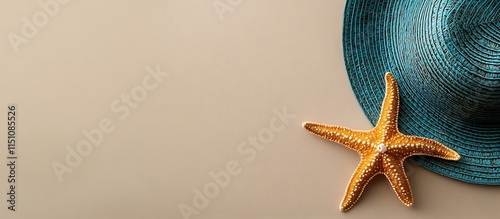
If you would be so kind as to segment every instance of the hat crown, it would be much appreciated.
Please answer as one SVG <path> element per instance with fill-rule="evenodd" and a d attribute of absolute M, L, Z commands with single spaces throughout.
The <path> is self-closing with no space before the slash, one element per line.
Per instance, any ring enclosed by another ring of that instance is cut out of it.
<path fill-rule="evenodd" d="M 464 27 L 473 26 L 498 22 L 500 19 L 500 13 L 498 13 L 500 6 L 496 0 L 463 0 L 457 1 L 451 4 L 450 16 L 448 18 L 449 23 L 453 23 L 458 24 Z"/>
<path fill-rule="evenodd" d="M 491 87 L 496 87 L 500 86 L 500 1 L 496 0 L 479 0 L 473 1 L 467 0 L 456 4 L 455 8 L 451 9 L 449 14 L 446 18 L 446 25 L 443 25 L 442 32 L 445 45 L 454 57 L 463 59 L 466 70 L 484 79 L 481 84 Z"/>
<path fill-rule="evenodd" d="M 417 67 L 413 74 L 424 74 L 413 78 L 404 85 L 424 96 L 420 102 L 429 111 L 438 112 L 454 121 L 481 128 L 494 126 L 500 128 L 500 1 L 481 0 L 479 1 L 455 1 L 447 5 L 438 5 L 442 10 L 440 14 L 436 14 L 434 7 L 422 7 L 422 10 L 428 10 L 427 18 L 420 21 L 408 20 L 400 26 L 409 25 L 408 33 L 417 43 L 408 46 L 408 50 L 402 50 L 402 54 L 405 58 L 407 63 Z M 435 3 L 432 1 L 427 1 L 421 4 Z M 431 42 L 422 40 L 422 38 L 432 40 Z M 429 25 L 431 25 L 430 31 L 426 31 Z"/>

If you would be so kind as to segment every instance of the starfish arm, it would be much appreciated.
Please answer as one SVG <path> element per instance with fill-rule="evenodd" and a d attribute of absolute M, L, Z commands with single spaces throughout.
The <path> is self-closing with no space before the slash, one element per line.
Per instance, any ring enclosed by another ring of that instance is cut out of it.
<path fill-rule="evenodd" d="M 403 159 L 410 156 L 417 155 L 422 155 L 436 157 L 443 159 L 450 160 L 459 160 L 460 156 L 458 153 L 444 145 L 434 140 L 422 137 L 414 136 L 408 136 L 401 134 L 392 141 L 392 147 L 389 149 L 393 155 L 397 156 Z"/>
<path fill-rule="evenodd" d="M 397 119 L 398 121 L 399 101 L 399 93 L 397 83 L 392 73 L 388 72 L 385 74 L 386 86 L 385 96 L 382 104 L 380 116 L 376 127 L 375 128 L 377 135 L 382 137 L 383 140 L 387 140 L 391 135 L 398 133 L 398 127 Z"/>
<path fill-rule="evenodd" d="M 369 160 L 361 158 L 362 159 L 357 168 L 351 177 L 350 181 L 346 189 L 345 194 L 342 201 L 340 205 L 340 210 L 344 212 L 350 210 L 356 203 L 359 199 L 364 189 L 370 180 L 376 175 L 381 173 L 381 168 L 378 164 L 376 158 L 371 157 L 373 158 Z"/>
<path fill-rule="evenodd" d="M 359 152 L 368 146 L 370 141 L 370 136 L 369 132 L 363 131 L 357 131 L 347 128 L 339 126 L 335 126 L 322 124 L 307 122 L 303 123 L 303 127 L 313 134 L 326 139 L 340 144 Z"/>
<path fill-rule="evenodd" d="M 383 170 L 384 174 L 387 178 L 399 199 L 407 206 L 411 206 L 413 202 L 413 197 L 411 188 L 407 177 L 403 167 L 403 161 L 394 159 L 389 156 L 385 156 L 383 162 Z"/>

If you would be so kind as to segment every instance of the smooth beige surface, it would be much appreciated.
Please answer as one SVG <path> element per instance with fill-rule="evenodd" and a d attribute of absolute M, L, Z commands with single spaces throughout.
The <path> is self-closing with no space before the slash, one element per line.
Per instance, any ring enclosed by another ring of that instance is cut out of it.
<path fill-rule="evenodd" d="M 6 124 L 7 104 L 18 104 L 18 200 L 15 213 L 7 210 L 6 138 L 6 125 L 0 126 L 0 182 L 1 200 L 0 219 L 41 218 L 53 219 L 66 218 L 183 218 L 179 206 L 190 206 L 195 213 L 188 218 L 496 218 L 499 214 L 500 188 L 467 184 L 443 177 L 408 163 L 407 168 L 415 199 L 413 207 L 406 207 L 399 201 L 385 177 L 376 177 L 368 186 L 357 205 L 347 213 L 341 213 L 338 208 L 346 185 L 359 160 L 355 152 L 307 133 L 300 125 L 305 121 L 343 125 L 357 129 L 371 129 L 370 125 L 353 96 L 345 70 L 341 49 L 343 1 L 329 0 L 307 1 L 289 0 L 273 1 L 221 0 L 219 6 L 228 9 L 220 18 L 211 0 L 91 1 L 72 0 L 59 8 L 26 44 L 19 45 L 17 54 L 7 36 L 12 32 L 22 36 L 23 18 L 31 19 L 44 13 L 38 3 L 50 1 L 1 1 L 0 6 L 0 94 L 0 123 Z M 86 137 L 82 132 L 98 128 L 101 121 L 110 123 L 113 130 L 103 135 L 103 141 L 95 146 L 70 173 L 63 174 L 61 183 L 52 167 L 55 162 L 66 164 L 67 150 L 75 150 Z M 121 101 L 122 96 L 145 90 L 142 80 L 159 85 L 149 90 L 139 103 L 128 106 Z M 209 175 L 229 168 L 230 176 L 223 188 L 214 191 L 215 180 Z M 170 75 L 158 83 L 148 76 L 146 66 L 157 67 Z M 200 202 L 196 193 L 206 188 L 212 197 Z M 279 118 L 276 112 L 285 110 L 290 118 Z M 251 139 L 257 139 L 259 150 L 251 145 Z M 198 201 L 198 208 L 192 203 Z"/>

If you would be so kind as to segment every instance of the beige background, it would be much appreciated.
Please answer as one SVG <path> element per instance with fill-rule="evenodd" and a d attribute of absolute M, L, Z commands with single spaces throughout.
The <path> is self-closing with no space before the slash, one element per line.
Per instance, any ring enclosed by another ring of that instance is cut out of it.
<path fill-rule="evenodd" d="M 16 53 L 7 37 L 10 32 L 21 34 L 24 16 L 29 19 L 42 10 L 37 1 L 14 1 L 0 0 L 0 123 L 5 124 L 7 104 L 17 102 L 19 115 L 18 136 L 18 197 L 17 213 L 7 212 L 6 151 L 6 126 L 1 125 L 0 176 L 0 218 L 122 218 L 183 218 L 178 208 L 182 203 L 193 207 L 194 189 L 202 190 L 214 180 L 208 174 L 226 169 L 226 163 L 232 160 L 240 164 L 241 171 L 197 214 L 188 218 L 493 218 L 500 214 L 498 187 L 470 185 L 443 177 L 408 163 L 407 167 L 415 198 L 414 206 L 406 207 L 399 201 L 385 178 L 377 177 L 369 185 L 357 205 L 346 214 L 337 210 L 346 185 L 359 160 L 355 152 L 308 134 L 300 125 L 305 121 L 343 125 L 358 129 L 371 129 L 370 125 L 353 96 L 344 67 L 341 46 L 342 20 L 344 1 L 332 0 L 301 1 L 297 0 L 265 1 L 220 1 L 231 8 L 220 19 L 211 0 L 90 1 L 74 0 L 60 6 L 59 11 Z M 112 121 L 115 129 L 76 167 L 59 182 L 51 165 L 55 162 L 65 163 L 66 146 L 73 148 L 85 138 L 81 131 L 96 128 L 101 120 L 106 118 Z M 170 74 L 158 87 L 148 92 L 147 97 L 122 121 L 110 108 L 113 102 L 140 85 L 146 74 L 145 66 L 157 66 Z M 264 149 L 256 153 L 255 159 L 248 161 L 249 155 L 238 152 L 238 145 L 268 129 L 275 116 L 273 109 L 282 110 L 284 106 L 295 118 L 280 132 L 276 132 Z"/>

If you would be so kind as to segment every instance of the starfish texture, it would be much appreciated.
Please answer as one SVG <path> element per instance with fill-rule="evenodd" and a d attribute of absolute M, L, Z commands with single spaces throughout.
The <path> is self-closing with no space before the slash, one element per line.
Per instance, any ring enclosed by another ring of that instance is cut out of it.
<path fill-rule="evenodd" d="M 365 187 L 372 178 L 379 174 L 384 174 L 387 178 L 398 197 L 405 205 L 411 206 L 413 202 L 413 197 L 409 182 L 404 170 L 403 162 L 407 157 L 415 155 L 423 155 L 436 157 L 449 160 L 456 160 L 460 159 L 460 155 L 451 149 L 434 140 L 422 137 L 405 135 L 399 132 L 397 122 L 399 106 L 399 93 L 396 80 L 389 71 L 385 76 L 386 82 L 386 92 L 381 111 L 378 123 L 372 130 L 366 131 L 358 131 L 343 127 L 306 122 L 303 125 L 308 131 L 321 137 L 340 144 L 358 152 L 361 156 L 361 160 L 357 168 L 351 178 L 340 206 L 340 211 L 347 211 L 353 207 L 361 195 Z"/>

